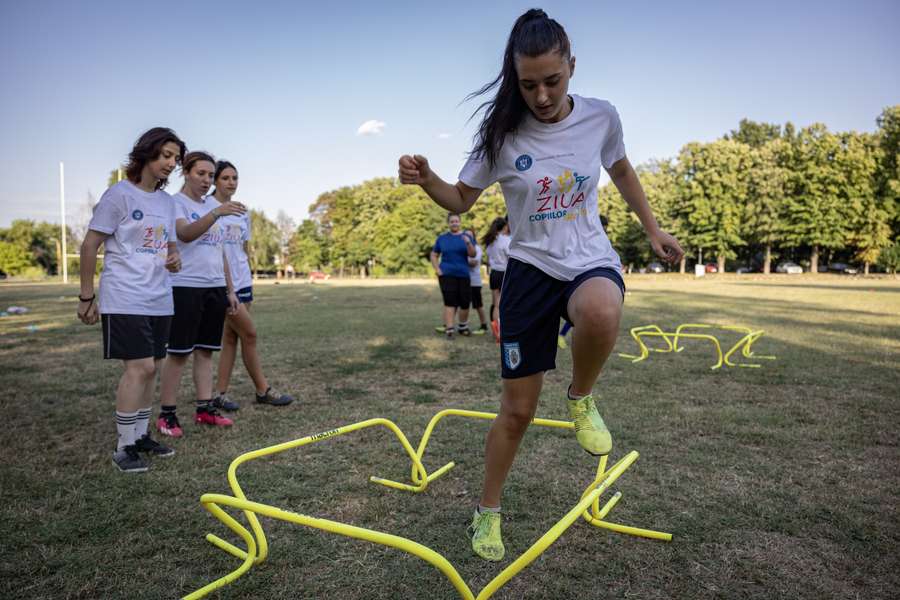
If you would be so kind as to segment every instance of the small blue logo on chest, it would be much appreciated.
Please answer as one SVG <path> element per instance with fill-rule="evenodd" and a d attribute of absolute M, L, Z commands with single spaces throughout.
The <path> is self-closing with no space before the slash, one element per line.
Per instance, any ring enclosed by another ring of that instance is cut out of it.
<path fill-rule="evenodd" d="M 521 172 L 527 170 L 531 167 L 533 163 L 533 159 L 527 154 L 523 154 L 516 159 L 515 164 L 516 169 Z"/>
<path fill-rule="evenodd" d="M 135 209 L 132 213 L 132 218 L 137 221 L 142 220 L 144 215 L 142 211 L 138 209 Z"/>
<path fill-rule="evenodd" d="M 194 212 L 190 214 L 192 215 L 191 216 L 192 220 L 196 221 L 200 219 L 200 217 L 198 213 Z"/>

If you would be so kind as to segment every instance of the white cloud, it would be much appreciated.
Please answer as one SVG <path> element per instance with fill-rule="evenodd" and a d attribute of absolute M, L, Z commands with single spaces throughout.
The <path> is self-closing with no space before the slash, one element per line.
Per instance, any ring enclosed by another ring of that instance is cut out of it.
<path fill-rule="evenodd" d="M 357 131 L 357 135 L 364 136 L 380 135 L 386 127 L 386 123 L 375 119 L 369 120 L 360 125 Z"/>
<path fill-rule="evenodd" d="M 438 139 L 448 139 L 452 137 L 452 134 L 450 133 L 440 133 L 437 135 Z"/>

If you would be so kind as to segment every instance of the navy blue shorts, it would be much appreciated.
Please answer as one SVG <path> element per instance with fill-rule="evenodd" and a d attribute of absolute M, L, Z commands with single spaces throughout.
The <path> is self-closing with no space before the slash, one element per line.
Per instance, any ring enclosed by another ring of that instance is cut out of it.
<path fill-rule="evenodd" d="M 625 287 L 624 282 L 618 271 L 612 268 L 602 267 L 591 269 L 579 275 L 572 281 L 563 281 L 553 278 L 532 265 L 510 258 L 504 275 L 500 307 L 502 377 L 508 379 L 519 378 L 545 371 L 555 369 L 558 329 L 560 316 L 571 323 L 567 310 L 567 303 L 579 285 L 590 278 L 603 277 L 612 281 L 620 288 L 624 301 Z"/>
<path fill-rule="evenodd" d="M 238 299 L 240 304 L 247 303 L 251 303 L 253 300 L 253 291 L 252 286 L 249 286 L 236 291 L 235 293 Z"/>

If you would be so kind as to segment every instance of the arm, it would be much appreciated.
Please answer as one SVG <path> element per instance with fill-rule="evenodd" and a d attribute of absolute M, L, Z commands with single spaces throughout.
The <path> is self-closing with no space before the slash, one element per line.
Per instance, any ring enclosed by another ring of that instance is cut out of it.
<path fill-rule="evenodd" d="M 462 234 L 467 250 L 467 254 L 469 258 L 476 257 L 476 251 L 474 245 L 466 232 Z M 464 183 L 460 185 L 465 185 Z"/>
<path fill-rule="evenodd" d="M 438 205 L 451 212 L 460 214 L 469 211 L 482 192 L 480 188 L 473 188 L 461 182 L 452 185 L 444 181 L 431 170 L 425 157 L 418 155 L 413 156 L 405 155 L 399 159 L 399 174 L 401 183 L 420 185 L 423 189 Z"/>
<path fill-rule="evenodd" d="M 648 238 L 655 253 L 661 258 L 671 263 L 679 261 L 684 253 L 676 238 L 660 229 L 636 173 L 627 158 L 622 158 L 614 164 L 607 170 L 611 179 L 631 209 L 635 212 L 647 234 Z"/>
<path fill-rule="evenodd" d="M 239 304 L 239 302 L 236 296 L 231 276 L 229 263 L 223 249 L 222 255 L 224 271 L 226 283 L 226 290 L 229 306 L 229 314 L 236 314 Z"/>
<path fill-rule="evenodd" d="M 96 269 L 98 249 L 109 235 L 93 230 L 88 230 L 80 250 L 80 298 L 89 299 L 85 301 L 79 300 L 77 311 L 78 318 L 85 324 L 95 324 L 99 319 L 98 304 L 95 297 L 93 278 Z"/>
<path fill-rule="evenodd" d="M 165 263 L 165 268 L 171 272 L 175 273 L 180 271 L 181 265 L 180 254 L 177 248 L 177 244 L 173 241 L 167 242 L 167 255 Z"/>
<path fill-rule="evenodd" d="M 430 259 L 436 274 L 440 277 L 442 274 L 439 264 L 439 260 L 440 254 L 434 251 L 432 251 L 430 255 Z"/>
<path fill-rule="evenodd" d="M 209 230 L 219 217 L 230 215 L 240 215 L 247 211 L 244 205 L 238 202 L 230 201 L 221 204 L 193 223 L 189 223 L 186 219 L 182 218 L 176 219 L 176 232 L 178 239 L 185 243 L 191 243 Z"/>

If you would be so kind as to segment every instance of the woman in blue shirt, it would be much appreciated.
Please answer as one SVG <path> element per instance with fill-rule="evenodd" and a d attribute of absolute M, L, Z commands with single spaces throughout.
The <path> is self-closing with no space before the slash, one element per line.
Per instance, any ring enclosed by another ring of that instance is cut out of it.
<path fill-rule="evenodd" d="M 458 333 L 468 337 L 471 333 L 468 327 L 468 317 L 471 294 L 468 259 L 476 255 L 474 244 L 468 233 L 462 231 L 460 215 L 451 212 L 448 216 L 448 224 L 450 231 L 442 234 L 437 238 L 431 253 L 431 261 L 438 276 L 443 297 L 445 334 L 451 340 L 454 332 L 454 314 L 459 310 Z"/>

